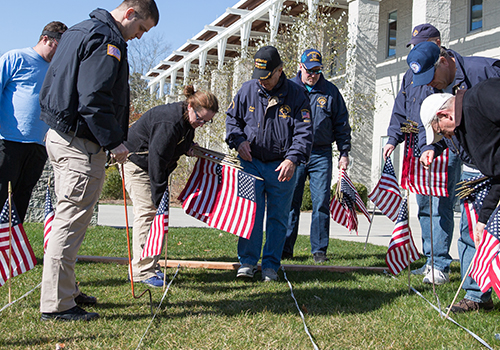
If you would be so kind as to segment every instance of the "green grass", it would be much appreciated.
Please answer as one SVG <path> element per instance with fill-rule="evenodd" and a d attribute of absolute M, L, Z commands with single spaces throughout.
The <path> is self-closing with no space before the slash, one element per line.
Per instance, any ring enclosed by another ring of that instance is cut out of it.
<path fill-rule="evenodd" d="M 395 279 L 383 274 L 365 271 L 351 273 L 307 272 L 290 272 L 286 273 L 293 286 L 295 295 L 304 314 L 309 329 L 320 349 L 483 349 L 482 345 L 454 324 L 444 320 L 422 299 L 414 293 L 408 293 L 407 275 L 403 274 Z M 279 283 L 261 283 L 257 275 L 254 282 L 235 281 L 235 271 L 223 271 L 185 268 L 180 270 L 157 316 L 142 343 L 141 349 L 313 349 L 305 330 L 281 271 Z M 57 343 L 64 344 L 66 349 L 135 349 L 151 320 L 149 297 L 132 298 L 125 265 L 78 262 L 76 268 L 77 278 L 84 293 L 98 296 L 98 305 L 86 310 L 100 313 L 101 318 L 91 322 L 40 322 L 39 305 L 40 288 L 0 313 L 0 349 L 55 349 Z M 188 229 L 170 228 L 168 244 L 169 258 L 176 259 L 219 261 L 236 261 L 237 237 L 211 229 Z M 370 245 L 363 251 L 364 244 L 331 240 L 329 249 L 334 256 L 327 264 L 357 266 L 385 266 L 385 247 Z M 80 251 L 80 255 L 95 255 L 125 257 L 127 253 L 125 231 L 106 227 L 90 228 Z M 42 226 L 38 224 L 26 224 L 26 230 L 39 262 L 35 269 L 12 280 L 12 295 L 15 300 L 41 282 L 42 266 Z M 498 325 L 499 310 L 488 313 L 475 313 L 453 316 L 459 323 L 477 334 L 495 348 L 499 348 L 500 344 L 493 335 L 500 332 Z M 436 287 L 443 307 L 450 303 L 460 283 L 458 262 L 452 265 L 451 284 Z M 308 237 L 298 236 L 296 248 L 297 259 L 283 263 L 312 264 Z M 436 305 L 431 286 L 422 284 L 422 276 L 412 276 L 412 285 Z M 8 303 L 8 290 L 5 284 L 0 290 L 0 307 Z M 164 293 L 161 289 L 153 289 L 152 293 L 155 309 Z M 135 289 L 138 296 L 145 288 L 138 283 Z M 170 269 L 166 272 L 171 277 L 176 269 Z M 422 265 L 422 259 L 414 267 Z"/>

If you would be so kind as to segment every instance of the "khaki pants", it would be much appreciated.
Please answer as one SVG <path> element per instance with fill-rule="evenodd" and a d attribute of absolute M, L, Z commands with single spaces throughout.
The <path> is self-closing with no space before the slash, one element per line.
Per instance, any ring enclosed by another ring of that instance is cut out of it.
<path fill-rule="evenodd" d="M 93 210 L 101 192 L 105 174 L 104 170 L 106 159 L 105 153 L 100 146 L 90 141 L 58 132 L 51 129 L 47 132 L 46 145 L 48 155 L 54 169 L 55 183 L 55 192 L 57 196 L 57 203 L 51 236 L 49 240 L 44 258 L 40 306 L 40 311 L 44 313 L 61 312 L 76 306 L 74 299 L 79 293 L 74 270 L 77 254 L 85 235 L 86 230 L 92 218 Z"/>
<path fill-rule="evenodd" d="M 140 261 L 140 257 L 147 239 L 148 234 L 156 213 L 156 208 L 151 199 L 151 188 L 149 175 L 143 170 L 132 162 L 129 161 L 124 164 L 125 186 L 128 193 L 133 203 L 134 220 L 133 225 L 133 248 L 132 271 L 134 281 L 142 281 L 150 278 L 156 275 L 155 270 L 160 256 L 150 257 L 146 257 Z"/>

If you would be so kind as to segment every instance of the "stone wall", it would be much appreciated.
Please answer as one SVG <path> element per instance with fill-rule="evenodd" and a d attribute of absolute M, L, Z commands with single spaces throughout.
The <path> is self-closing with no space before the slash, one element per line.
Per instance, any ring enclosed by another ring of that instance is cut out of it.
<path fill-rule="evenodd" d="M 47 160 L 44 170 L 37 184 L 33 190 L 27 213 L 25 218 L 25 222 L 43 222 L 44 220 L 45 197 L 47 185 L 50 177 L 50 188 L 53 206 L 56 208 L 56 197 L 54 191 L 54 180 L 53 169 L 49 160 Z M 94 213 L 91 221 L 91 225 L 97 225 L 98 213 L 98 204 L 94 208 Z"/>

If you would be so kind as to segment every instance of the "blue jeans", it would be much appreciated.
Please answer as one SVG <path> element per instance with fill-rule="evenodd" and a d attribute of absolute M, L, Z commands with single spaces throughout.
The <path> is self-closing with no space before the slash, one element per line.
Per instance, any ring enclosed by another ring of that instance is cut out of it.
<path fill-rule="evenodd" d="M 456 184 L 459 180 L 461 172 L 461 160 L 453 153 L 449 152 L 448 177 L 448 181 L 447 188 L 449 197 L 432 197 L 432 218 L 433 240 L 434 266 L 437 269 L 444 272 L 448 272 L 452 259 L 449 253 L 454 227 L 454 207 L 456 199 L 455 192 Z M 421 228 L 422 236 L 423 254 L 428 257 L 426 264 L 431 264 L 430 214 L 430 209 L 429 196 L 420 195 L 416 195 L 417 203 L 419 208 L 418 215 Z"/>
<path fill-rule="evenodd" d="M 329 207 L 332 170 L 332 150 L 329 148 L 325 150 L 312 150 L 309 163 L 299 165 L 296 170 L 297 181 L 294 192 L 291 208 L 289 214 L 285 245 L 283 251 L 285 253 L 293 254 L 294 245 L 298 234 L 300 211 L 303 196 L 304 186 L 308 175 L 310 178 L 310 189 L 313 208 L 311 220 L 310 234 L 311 252 L 313 254 L 319 252 L 326 253 L 329 242 L 330 220 Z"/>
<path fill-rule="evenodd" d="M 465 211 L 462 199 L 461 202 L 460 237 L 457 244 L 461 268 L 461 278 L 463 279 L 473 258 L 476 251 L 474 242 L 469 233 L 467 217 Z M 482 293 L 474 279 L 468 276 L 465 281 L 462 288 L 466 291 L 465 298 L 480 303 L 490 301 L 492 292 L 491 287 L 486 293 Z M 464 171 L 461 178 L 462 180 L 479 175 L 479 173 L 469 172 Z"/>
<path fill-rule="evenodd" d="M 256 265 L 259 260 L 262 248 L 264 215 L 267 201 L 266 240 L 262 254 L 262 269 L 271 268 L 277 272 L 280 267 L 281 257 L 285 240 L 288 221 L 288 215 L 296 180 L 295 173 L 290 181 L 278 182 L 278 172 L 274 170 L 280 165 L 281 161 L 267 162 L 263 162 L 254 158 L 251 162 L 240 159 L 244 171 L 264 179 L 264 181 L 256 180 L 256 210 L 254 226 L 251 235 L 250 239 L 239 238 L 238 243 L 238 257 L 241 264 L 247 264 Z"/>

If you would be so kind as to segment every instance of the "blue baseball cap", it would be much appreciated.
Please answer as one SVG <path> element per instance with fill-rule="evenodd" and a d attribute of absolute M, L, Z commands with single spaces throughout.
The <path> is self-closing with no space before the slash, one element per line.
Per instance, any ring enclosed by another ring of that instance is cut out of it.
<path fill-rule="evenodd" d="M 440 33 L 438 29 L 432 25 L 428 23 L 424 23 L 426 24 L 422 24 L 415 26 L 412 32 L 412 37 L 411 39 L 405 47 L 409 47 L 411 44 L 416 45 L 422 42 L 428 41 L 428 39 L 433 38 L 439 37 L 440 39 Z"/>
<path fill-rule="evenodd" d="M 428 85 L 433 80 L 435 71 L 434 64 L 438 61 L 440 54 L 440 48 L 435 43 L 426 41 L 418 44 L 410 51 L 407 58 L 407 62 L 413 73 L 413 82 L 414 86 Z"/>
<path fill-rule="evenodd" d="M 306 68 L 307 69 L 311 69 L 315 67 L 321 67 L 322 65 L 322 56 L 321 54 L 318 50 L 310 48 L 312 49 L 305 50 L 301 57 L 301 62 Z"/>

